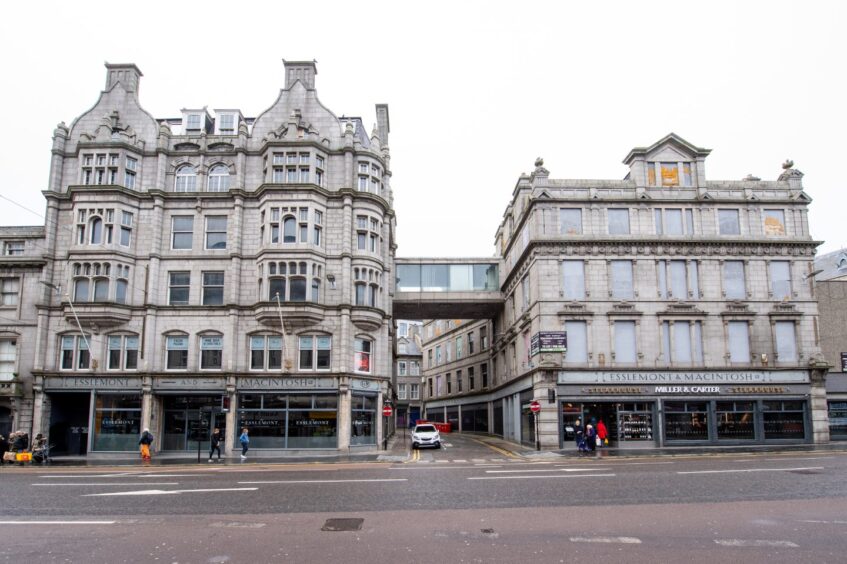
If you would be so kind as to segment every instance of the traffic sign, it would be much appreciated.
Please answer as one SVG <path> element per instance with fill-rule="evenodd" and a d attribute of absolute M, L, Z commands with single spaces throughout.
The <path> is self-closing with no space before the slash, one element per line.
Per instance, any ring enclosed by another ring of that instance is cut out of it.
<path fill-rule="evenodd" d="M 532 401 L 530 404 L 530 409 L 533 413 L 537 413 L 540 412 L 541 408 L 541 404 L 537 401 Z"/>
<path fill-rule="evenodd" d="M 385 405 L 382 410 L 382 412 L 383 416 L 388 417 L 392 416 L 393 411 L 391 406 L 389 405 Z"/>

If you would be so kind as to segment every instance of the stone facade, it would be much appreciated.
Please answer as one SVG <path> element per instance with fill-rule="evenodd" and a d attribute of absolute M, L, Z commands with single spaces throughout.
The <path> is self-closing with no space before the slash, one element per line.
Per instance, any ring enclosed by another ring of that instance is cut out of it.
<path fill-rule="evenodd" d="M 397 429 L 414 425 L 415 420 L 422 417 L 422 398 L 421 394 L 422 364 L 422 351 L 420 347 L 422 332 L 422 322 L 417 320 L 397 320 L 396 339 L 394 385 L 395 391 L 395 421 Z"/>
<path fill-rule="evenodd" d="M 37 328 L 32 352 L 33 432 L 49 432 L 60 453 L 134 451 L 137 432 L 147 426 L 158 438 L 155 449 L 179 452 L 195 448 L 212 427 L 225 427 L 227 452 L 234 450 L 240 427 L 251 427 L 253 453 L 311 449 L 376 448 L 382 437 L 380 409 L 392 375 L 392 353 L 389 340 L 395 220 L 392 207 L 388 107 L 377 104 L 375 129 L 368 135 L 360 118 L 340 118 L 320 103 L 315 88 L 315 63 L 285 61 L 285 83 L 274 103 L 257 117 L 244 117 L 239 110 L 183 110 L 181 119 L 154 118 L 141 107 L 138 94 L 141 73 L 135 65 L 107 65 L 107 84 L 94 106 L 67 126 L 61 123 L 54 133 L 44 241 L 42 278 L 60 291 L 43 290 L 37 304 Z"/>
<path fill-rule="evenodd" d="M 829 366 L 826 382 L 830 434 L 832 440 L 847 440 L 847 250 L 841 249 L 815 258 L 815 292 L 819 304 L 820 318 L 819 327 L 823 357 Z"/>

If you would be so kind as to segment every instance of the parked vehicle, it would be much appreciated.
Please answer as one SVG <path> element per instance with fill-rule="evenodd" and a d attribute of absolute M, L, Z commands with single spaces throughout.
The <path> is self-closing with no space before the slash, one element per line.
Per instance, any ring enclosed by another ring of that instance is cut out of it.
<path fill-rule="evenodd" d="M 440 448 L 441 442 L 440 433 L 433 423 L 417 424 L 412 432 L 412 448 L 415 449 L 426 446 Z"/>

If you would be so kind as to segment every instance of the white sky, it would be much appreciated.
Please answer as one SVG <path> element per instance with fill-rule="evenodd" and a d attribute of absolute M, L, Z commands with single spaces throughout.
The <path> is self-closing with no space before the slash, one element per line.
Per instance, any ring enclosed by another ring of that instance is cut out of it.
<path fill-rule="evenodd" d="M 553 178 L 621 179 L 627 172 L 621 161 L 632 147 L 648 145 L 672 131 L 698 146 L 714 149 L 705 165 L 708 180 L 739 180 L 749 173 L 773 181 L 786 157 L 794 160 L 811 198 L 812 236 L 826 242 L 818 251 L 831 251 L 847 245 L 839 169 L 845 149 L 847 86 L 844 58 L 847 53 L 847 3 L 818 1 L 602 2 L 440 2 L 216 2 L 6 2 L 0 22 L 0 105 L 5 113 L 0 130 L 1 195 L 43 214 L 53 128 L 60 121 L 70 122 L 93 105 L 105 83 L 104 62 L 135 62 L 143 72 L 140 103 L 157 118 L 178 117 L 181 107 L 237 108 L 254 117 L 272 104 L 283 84 L 282 60 L 318 60 L 317 89 L 322 102 L 338 115 L 360 115 L 369 129 L 375 121 L 374 103 L 389 103 L 393 178 L 400 256 L 491 256 L 496 230 L 520 172 L 531 171 L 535 157 L 542 156 Z M 0 225 L 38 225 L 44 220 L 0 199 Z"/>

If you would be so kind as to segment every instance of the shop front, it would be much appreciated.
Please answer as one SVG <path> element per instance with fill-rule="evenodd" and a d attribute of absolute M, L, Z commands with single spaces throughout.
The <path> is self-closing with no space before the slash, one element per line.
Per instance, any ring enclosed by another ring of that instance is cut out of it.
<path fill-rule="evenodd" d="M 209 439 L 215 428 L 219 428 L 222 437 L 226 437 L 226 417 L 227 397 L 224 377 L 185 376 L 157 376 L 152 379 L 152 383 L 155 411 L 160 414 L 161 426 L 151 425 L 151 429 L 155 429 L 162 435 L 158 445 L 162 451 L 169 452 L 196 451 L 199 441 L 201 449 L 207 449 Z"/>
<path fill-rule="evenodd" d="M 48 423 L 46 427 L 53 454 L 58 456 L 65 455 L 77 456 L 89 453 L 110 453 L 135 451 L 142 426 L 141 416 L 142 408 L 142 379 L 138 377 L 102 376 L 81 377 L 49 376 L 43 380 L 43 392 L 46 397 Z"/>
<path fill-rule="evenodd" d="M 802 371 L 692 372 L 560 372 L 558 392 L 560 410 L 560 442 L 563 447 L 572 442 L 574 423 L 578 418 L 584 424 L 602 421 L 607 426 L 610 447 L 632 449 L 665 446 L 738 444 L 762 444 L 788 442 L 807 442 L 811 441 L 810 390 L 808 374 Z"/>

